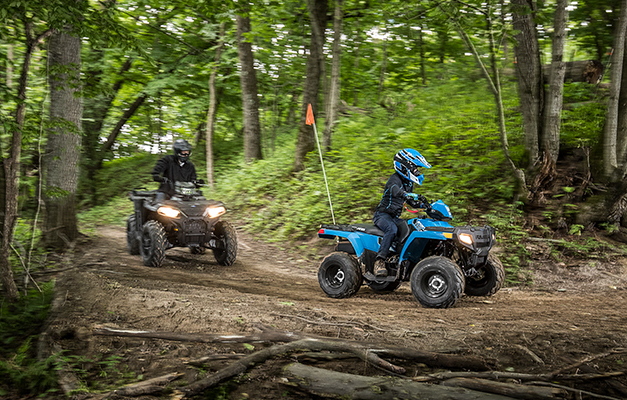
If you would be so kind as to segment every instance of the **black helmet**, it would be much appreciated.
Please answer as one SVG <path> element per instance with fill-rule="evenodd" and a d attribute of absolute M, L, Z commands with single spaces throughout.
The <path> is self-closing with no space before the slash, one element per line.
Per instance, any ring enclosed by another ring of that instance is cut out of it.
<path fill-rule="evenodd" d="M 173 149 L 175 154 L 180 162 L 186 162 L 189 158 L 191 154 L 192 147 L 186 140 L 182 139 L 177 139 L 173 145 Z"/>

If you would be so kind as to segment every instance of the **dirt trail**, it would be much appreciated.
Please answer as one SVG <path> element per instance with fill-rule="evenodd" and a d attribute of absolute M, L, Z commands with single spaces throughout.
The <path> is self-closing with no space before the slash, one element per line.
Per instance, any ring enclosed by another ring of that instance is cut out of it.
<path fill-rule="evenodd" d="M 580 360 L 627 347 L 627 273 L 621 265 L 611 267 L 611 273 L 597 272 L 597 279 L 582 280 L 582 268 L 569 279 L 563 274 L 546 274 L 538 278 L 545 290 L 506 288 L 490 298 L 463 297 L 453 309 L 423 309 L 414 299 L 406 283 L 392 294 L 376 294 L 365 286 L 353 298 L 338 300 L 327 298 L 318 285 L 316 275 L 318 260 L 307 260 L 255 240 L 239 230 L 240 247 L 236 263 L 230 267 L 218 266 L 211 253 L 194 256 L 185 249 L 169 249 L 164 265 L 158 269 L 143 266 L 139 257 L 127 254 L 124 229 L 100 226 L 97 239 L 82 248 L 73 261 L 76 267 L 59 278 L 58 287 L 62 297 L 51 323 L 52 339 L 62 348 L 86 357 L 119 356 L 127 369 L 148 378 L 176 370 L 195 374 L 180 361 L 213 353 L 253 351 L 241 345 L 215 346 L 142 339 L 89 336 L 94 326 L 192 333 L 251 333 L 260 324 L 283 330 L 399 345 L 418 349 L 476 355 L 496 361 L 500 369 L 530 373 L 557 370 Z M 229 398 L 254 394 L 251 398 L 274 398 L 287 389 L 260 370 L 242 379 L 238 388 Z M 580 372 L 591 369 L 597 372 L 625 370 L 627 356 L 620 354 L 601 357 L 581 367 Z M 359 372 L 378 373 L 360 363 Z M 627 380 L 621 378 L 613 384 L 627 386 Z"/>

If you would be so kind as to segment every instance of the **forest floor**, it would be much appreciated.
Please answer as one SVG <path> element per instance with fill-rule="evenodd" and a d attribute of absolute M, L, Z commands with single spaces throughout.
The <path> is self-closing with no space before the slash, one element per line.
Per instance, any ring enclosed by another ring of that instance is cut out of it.
<path fill-rule="evenodd" d="M 172 372 L 182 372 L 184 381 L 191 382 L 203 373 L 219 370 L 234 361 L 218 359 L 200 369 L 186 362 L 213 354 L 249 354 L 272 344 L 236 344 L 198 343 L 157 339 L 94 335 L 94 330 L 101 327 L 132 330 L 204 334 L 253 334 L 261 326 L 284 331 L 437 352 L 477 356 L 493 362 L 496 370 L 536 374 L 560 370 L 569 374 L 625 371 L 627 366 L 627 264 L 623 257 L 555 263 L 548 258 L 534 266 L 532 287 L 505 287 L 492 297 L 464 297 L 451 309 L 429 309 L 421 307 L 414 298 L 407 282 L 391 294 L 377 294 L 365 286 L 353 297 L 346 299 L 331 299 L 322 292 L 317 281 L 317 268 L 321 258 L 333 247 L 323 248 L 318 256 L 303 256 L 257 240 L 238 228 L 239 251 L 236 263 L 229 267 L 219 266 L 211 254 L 193 255 L 186 249 L 170 249 L 162 268 L 143 267 L 139 256 L 128 255 L 124 228 L 101 226 L 93 237 L 79 247 L 71 259 L 64 260 L 71 267 L 57 277 L 57 295 L 48 328 L 49 337 L 56 350 L 62 349 L 83 363 L 76 376 L 93 391 L 106 389 L 100 383 L 124 377 L 148 379 Z M 318 399 L 287 385 L 280 376 L 282 367 L 301 358 L 294 354 L 286 358 L 276 358 L 256 367 L 203 397 L 226 399 Z M 616 398 L 627 398 L 627 379 L 623 376 L 577 384 L 578 388 Z M 364 375 L 386 375 L 382 371 L 355 359 L 334 364 L 339 370 Z M 407 365 L 407 376 L 425 375 L 435 371 L 423 364 Z M 544 244 L 539 241 L 532 250 L 538 254 Z M 144 394 L 143 399 L 158 398 Z M 595 398 L 580 395 L 571 398 Z"/>

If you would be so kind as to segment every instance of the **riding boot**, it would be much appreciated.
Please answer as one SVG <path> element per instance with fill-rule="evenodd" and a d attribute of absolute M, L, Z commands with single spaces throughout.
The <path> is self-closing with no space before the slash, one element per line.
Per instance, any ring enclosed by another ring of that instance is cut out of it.
<path fill-rule="evenodd" d="M 374 268 L 374 272 L 375 276 L 380 277 L 386 277 L 388 274 L 385 264 L 385 260 L 382 258 L 377 258 L 375 261 Z"/>

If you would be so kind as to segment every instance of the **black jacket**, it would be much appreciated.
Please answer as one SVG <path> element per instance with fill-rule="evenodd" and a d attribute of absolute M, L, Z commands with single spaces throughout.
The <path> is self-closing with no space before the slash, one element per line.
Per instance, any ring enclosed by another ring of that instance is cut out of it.
<path fill-rule="evenodd" d="M 158 190 L 166 193 L 171 196 L 175 193 L 173 185 L 175 181 L 192 182 L 197 180 L 196 170 L 194 165 L 190 160 L 181 165 L 175 155 L 167 155 L 160 159 L 156 164 L 152 172 L 153 178 L 155 181 L 162 182 Z M 169 182 L 163 180 L 167 178 Z"/>
<path fill-rule="evenodd" d="M 381 200 L 375 211 L 376 212 L 383 212 L 391 215 L 394 217 L 399 217 L 402 213 L 404 204 L 406 200 L 407 194 L 412 192 L 413 188 L 413 182 L 403 178 L 396 172 L 390 176 L 385 186 L 383 195 Z"/>

